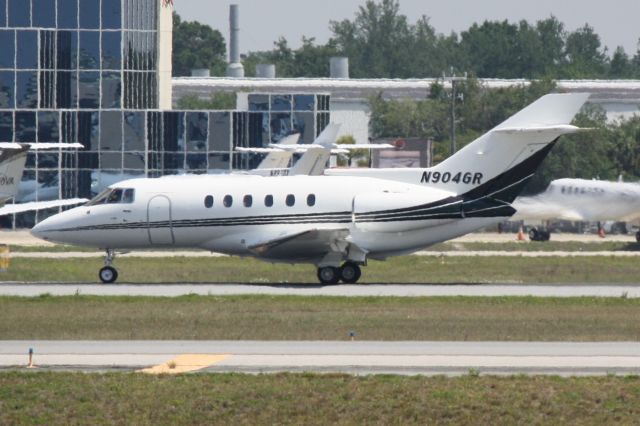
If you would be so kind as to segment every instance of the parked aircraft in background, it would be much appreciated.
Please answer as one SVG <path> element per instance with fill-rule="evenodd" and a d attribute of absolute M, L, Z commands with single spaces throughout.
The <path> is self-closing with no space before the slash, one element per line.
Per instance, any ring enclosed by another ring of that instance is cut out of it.
<path fill-rule="evenodd" d="M 17 204 L 5 204 L 10 200 L 15 198 L 18 192 L 18 188 L 21 181 L 25 166 L 28 152 L 38 150 L 46 150 L 75 149 L 84 147 L 80 144 L 39 143 L 35 144 L 11 143 L 0 143 L 0 215 L 4 215 L 71 205 L 75 205 L 83 203 L 88 200 L 78 198 L 74 199 L 41 201 L 34 201 Z"/>
<path fill-rule="evenodd" d="M 606 221 L 637 222 L 640 218 L 640 184 L 620 182 L 566 178 L 552 181 L 544 192 L 534 196 L 518 197 L 512 205 L 518 212 L 513 216 L 513 220 L 557 220 L 602 222 Z M 538 240 L 545 234 L 539 233 L 549 231 L 531 230 L 530 235 L 531 239 Z M 636 239 L 640 242 L 640 230 L 636 235 Z"/>
<path fill-rule="evenodd" d="M 31 233 L 45 240 L 102 248 L 106 250 L 105 266 L 98 273 L 104 283 L 115 282 L 118 274 L 112 263 L 117 249 L 194 247 L 232 255 L 251 256 L 271 262 L 316 264 L 318 279 L 323 283 L 356 283 L 367 260 L 412 253 L 429 246 L 499 222 L 515 213 L 512 203 L 560 136 L 581 130 L 569 123 L 587 100 L 588 94 L 553 94 L 541 98 L 436 166 L 426 169 L 369 170 L 359 176 L 285 176 L 276 178 L 253 175 L 225 175 L 171 176 L 155 179 L 137 179 L 117 183 L 85 205 L 48 218 L 34 227 Z"/>

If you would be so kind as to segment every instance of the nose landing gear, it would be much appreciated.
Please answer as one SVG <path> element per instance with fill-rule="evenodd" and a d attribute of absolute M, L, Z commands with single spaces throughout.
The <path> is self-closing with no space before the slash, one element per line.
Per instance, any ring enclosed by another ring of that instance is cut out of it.
<path fill-rule="evenodd" d="M 114 251 L 111 249 L 107 249 L 104 262 L 105 266 L 99 270 L 99 277 L 102 283 L 108 284 L 112 283 L 116 281 L 118 277 L 118 273 L 116 269 L 112 265 L 115 255 Z"/>
<path fill-rule="evenodd" d="M 318 268 L 317 274 L 319 281 L 323 284 L 336 284 L 340 281 L 349 284 L 353 284 L 357 282 L 361 276 L 361 268 L 356 263 L 350 262 L 346 262 L 340 268 L 328 266 Z"/>

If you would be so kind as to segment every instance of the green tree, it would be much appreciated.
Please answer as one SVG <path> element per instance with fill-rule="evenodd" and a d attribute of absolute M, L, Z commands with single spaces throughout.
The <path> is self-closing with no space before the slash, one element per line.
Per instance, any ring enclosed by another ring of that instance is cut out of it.
<path fill-rule="evenodd" d="M 174 12 L 173 17 L 173 76 L 190 76 L 192 69 L 201 68 L 209 69 L 215 75 L 224 75 L 226 67 L 226 43 L 224 38 L 220 32 L 196 21 L 190 22 L 181 20 L 180 16 Z"/>
<path fill-rule="evenodd" d="M 614 78 L 626 78 L 631 77 L 632 73 L 632 65 L 627 54 L 621 46 L 616 48 L 616 49 L 610 63 L 609 77 Z"/>
<path fill-rule="evenodd" d="M 569 78 L 587 78 L 600 77 L 604 75 L 606 70 L 607 60 L 606 50 L 601 50 L 601 44 L 599 35 L 595 33 L 594 29 L 587 24 L 584 26 L 569 34 L 566 41 L 565 49 L 567 64 L 565 67 L 565 76 Z"/>

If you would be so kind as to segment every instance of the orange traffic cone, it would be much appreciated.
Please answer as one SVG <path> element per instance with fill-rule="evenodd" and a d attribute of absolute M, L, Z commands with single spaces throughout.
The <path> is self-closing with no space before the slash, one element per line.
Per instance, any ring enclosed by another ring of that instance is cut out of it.
<path fill-rule="evenodd" d="M 519 231 L 518 231 L 516 240 L 519 241 L 524 241 L 526 240 L 525 235 L 523 230 L 523 226 L 522 225 L 519 227 Z"/>
<path fill-rule="evenodd" d="M 604 227 L 599 227 L 598 229 L 598 233 L 597 233 L 600 238 L 605 238 L 606 234 L 605 236 L 605 232 L 603 228 Z"/>

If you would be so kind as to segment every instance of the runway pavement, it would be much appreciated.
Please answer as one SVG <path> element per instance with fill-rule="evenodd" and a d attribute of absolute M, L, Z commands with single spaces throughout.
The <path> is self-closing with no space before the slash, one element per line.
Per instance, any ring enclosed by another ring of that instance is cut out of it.
<path fill-rule="evenodd" d="M 34 363 L 40 371 L 57 370 L 90 371 L 136 371 L 152 367 L 148 372 L 236 372 L 253 373 L 290 372 L 340 372 L 354 374 L 436 374 L 457 375 L 475 372 L 486 374 L 543 374 L 568 375 L 640 374 L 640 343 L 630 342 L 567 343 L 543 342 L 402 342 L 276 341 L 272 342 L 258 341 L 0 341 L 0 370 L 24 369 L 27 364 L 29 347 L 34 350 Z"/>
<path fill-rule="evenodd" d="M 402 297 L 447 296 L 471 296 L 494 297 L 517 296 L 552 297 L 617 297 L 640 298 L 640 284 L 461 284 L 367 284 L 326 286 L 309 284 L 94 284 L 90 283 L 68 284 L 44 283 L 39 284 L 15 283 L 1 283 L 0 288 L 0 296 L 15 296 L 30 297 L 45 294 L 56 296 L 85 295 L 112 296 L 139 296 L 174 297 L 191 294 L 220 296 L 231 295 L 283 295 L 365 297 L 379 296 Z"/>

